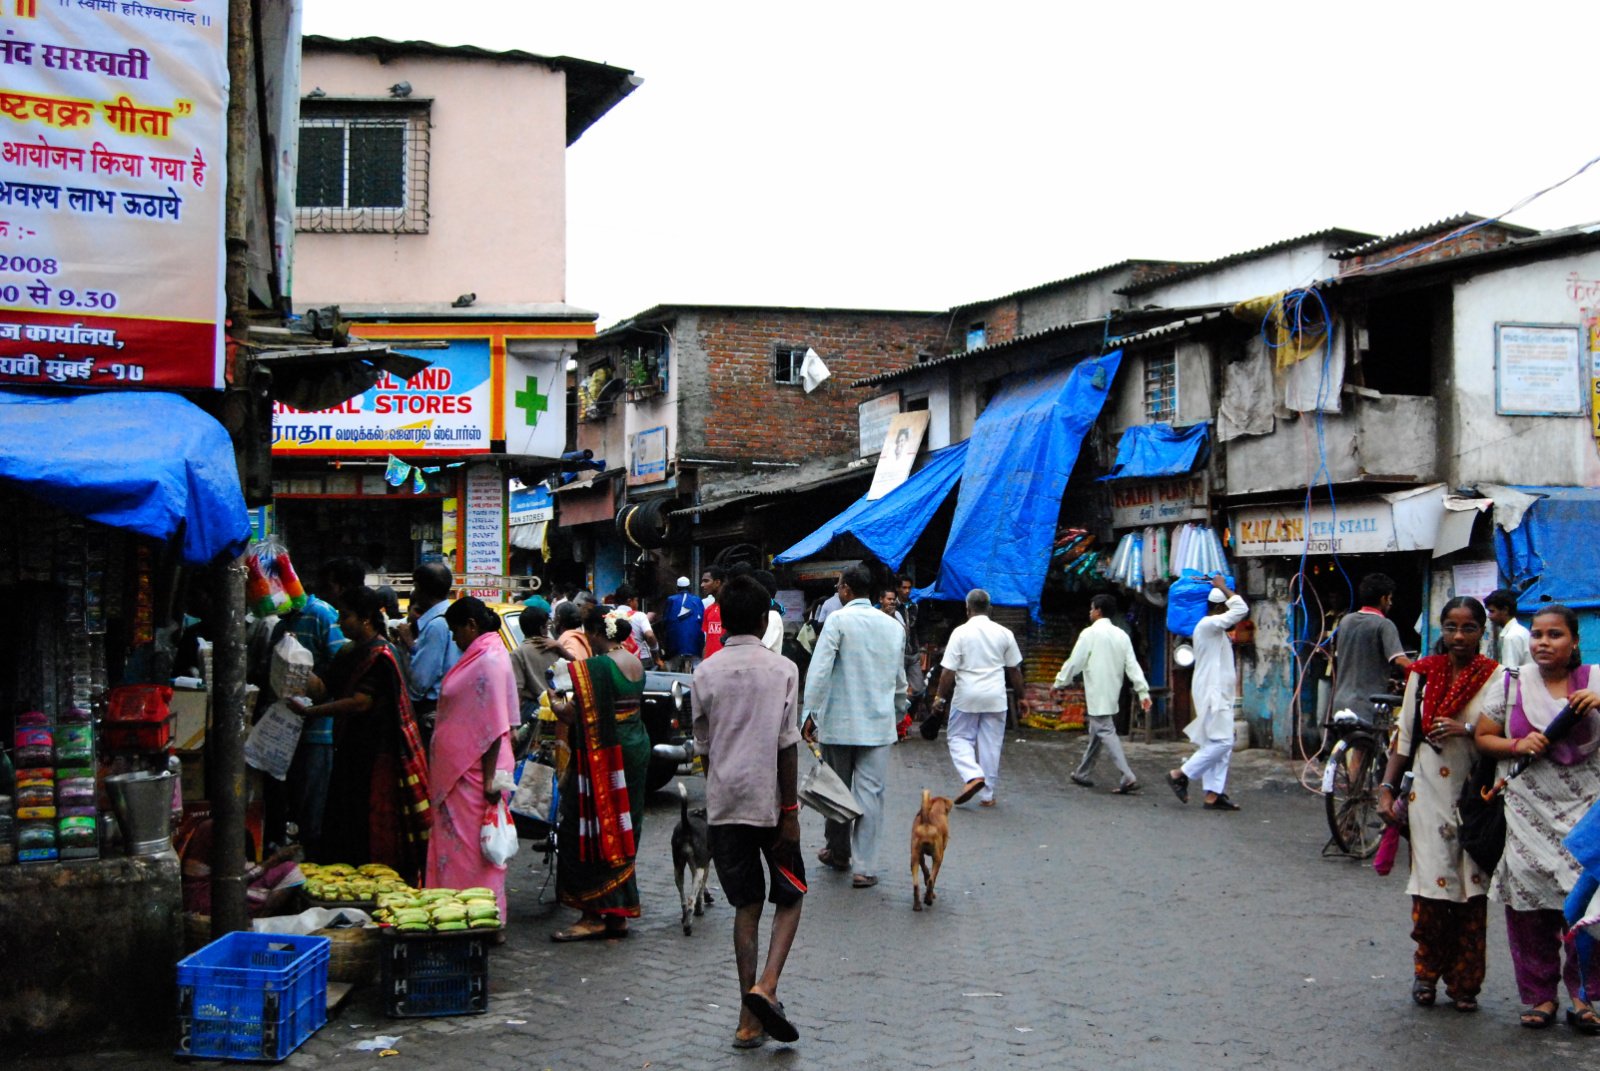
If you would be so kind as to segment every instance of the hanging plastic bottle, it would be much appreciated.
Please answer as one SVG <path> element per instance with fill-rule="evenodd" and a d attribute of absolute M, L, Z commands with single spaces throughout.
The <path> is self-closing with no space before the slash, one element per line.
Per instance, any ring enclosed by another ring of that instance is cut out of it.
<path fill-rule="evenodd" d="M 1143 567 L 1144 557 L 1142 536 L 1135 534 L 1133 538 L 1133 544 L 1130 556 L 1129 570 L 1130 578 L 1130 586 L 1136 590 L 1142 590 L 1144 586 L 1144 578 Z"/>

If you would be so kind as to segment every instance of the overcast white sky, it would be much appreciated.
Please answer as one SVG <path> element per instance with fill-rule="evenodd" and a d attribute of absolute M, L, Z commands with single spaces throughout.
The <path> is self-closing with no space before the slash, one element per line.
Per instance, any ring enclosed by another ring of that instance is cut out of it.
<path fill-rule="evenodd" d="M 1131 257 L 1206 260 L 1331 225 L 1388 234 L 1462 211 L 1493 215 L 1600 154 L 1591 46 L 1600 34 L 1600 5 L 1412 3 L 1291 4 L 931 2 L 760 3 L 461 0 L 431 4 L 368 0 L 305 0 L 304 30 L 339 37 L 374 35 L 575 56 L 633 70 L 646 81 L 568 151 L 568 301 L 598 311 L 603 325 L 663 302 L 931 309 L 991 297 Z M 1600 218 L 1600 165 L 1509 219 L 1543 229 Z"/>

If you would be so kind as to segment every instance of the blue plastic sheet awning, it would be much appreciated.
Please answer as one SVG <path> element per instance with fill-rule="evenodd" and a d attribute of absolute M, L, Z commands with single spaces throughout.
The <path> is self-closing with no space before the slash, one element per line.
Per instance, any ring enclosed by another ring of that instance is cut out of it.
<path fill-rule="evenodd" d="M 1600 527 L 1600 488 L 1542 487 L 1516 487 L 1515 490 L 1540 498 L 1526 510 L 1520 525 L 1511 532 L 1495 529 L 1497 561 L 1511 588 L 1519 593 L 1519 608 L 1526 613 L 1541 602 L 1556 601 L 1576 609 L 1600 609 L 1600 543 L 1593 535 Z"/>
<path fill-rule="evenodd" d="M 1083 438 L 1100 413 L 1120 365 L 1122 350 L 1043 374 L 1021 374 L 1007 378 L 975 424 L 969 445 L 957 504 L 937 583 L 917 592 L 915 597 L 960 600 L 973 588 L 986 589 L 995 605 L 1030 607 L 1035 613 L 1048 566 L 1063 495 Z"/>
<path fill-rule="evenodd" d="M 1124 431 L 1119 442 L 1117 455 L 1111 470 L 1102 480 L 1167 477 L 1190 474 L 1203 458 L 1208 444 L 1209 422 L 1202 422 L 1178 431 L 1166 424 L 1136 425 Z"/>
<path fill-rule="evenodd" d="M 963 442 L 931 452 L 921 468 L 898 487 L 880 499 L 871 502 L 863 496 L 802 540 L 775 556 L 776 564 L 799 560 L 819 554 L 831 541 L 843 535 L 851 535 L 890 569 L 897 570 L 961 475 L 967 453 L 967 443 Z"/>
<path fill-rule="evenodd" d="M 231 440 L 217 420 L 178 394 L 141 392 L 46 395 L 0 390 L 0 478 L 14 483 L 38 499 L 69 513 L 159 539 L 169 539 L 183 527 L 182 558 L 190 564 L 203 564 L 242 552 L 251 532 Z"/>

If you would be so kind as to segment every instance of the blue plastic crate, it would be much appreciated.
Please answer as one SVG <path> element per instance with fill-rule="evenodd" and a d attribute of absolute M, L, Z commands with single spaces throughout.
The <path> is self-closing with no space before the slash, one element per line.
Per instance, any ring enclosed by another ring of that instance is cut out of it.
<path fill-rule="evenodd" d="M 283 1060 L 326 1022 L 327 969 L 331 942 L 325 937 L 231 932 L 177 963 L 179 1031 L 177 1056 L 274 1062 Z"/>
<path fill-rule="evenodd" d="M 402 934 L 390 929 L 383 930 L 382 981 L 386 1014 L 398 1018 L 483 1014 L 487 1011 L 489 949 L 498 931 L 490 930 Z"/>

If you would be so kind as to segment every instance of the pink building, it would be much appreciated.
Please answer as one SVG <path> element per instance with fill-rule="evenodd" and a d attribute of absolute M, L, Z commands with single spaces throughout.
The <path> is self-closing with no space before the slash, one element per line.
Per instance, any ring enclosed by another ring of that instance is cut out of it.
<path fill-rule="evenodd" d="M 385 379 L 337 410 L 309 414 L 280 407 L 274 418 L 274 468 L 278 526 L 299 555 L 311 561 L 348 553 L 401 573 L 423 560 L 445 560 L 476 589 L 505 588 L 486 578 L 511 573 L 505 528 L 508 478 L 559 457 L 567 442 L 564 365 L 580 339 L 592 337 L 597 313 L 567 302 L 565 149 L 641 83 L 630 71 L 579 59 L 371 37 L 351 40 L 306 36 L 303 41 L 292 288 L 297 313 L 335 305 L 355 333 L 431 360 L 427 372 L 400 383 Z M 382 479 L 391 455 L 412 468 L 399 488 Z M 352 508 L 360 509 L 361 524 L 349 524 Z"/>

